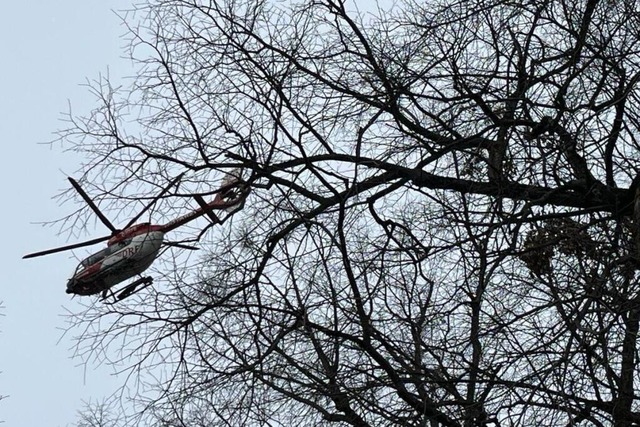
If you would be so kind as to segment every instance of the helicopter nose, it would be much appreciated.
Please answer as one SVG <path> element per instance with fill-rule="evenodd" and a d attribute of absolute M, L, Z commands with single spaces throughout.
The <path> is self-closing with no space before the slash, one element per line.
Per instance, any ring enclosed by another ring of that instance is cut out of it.
<path fill-rule="evenodd" d="M 67 283 L 66 289 L 66 293 L 73 293 L 73 289 L 75 284 L 75 282 L 73 279 L 69 279 Z"/>

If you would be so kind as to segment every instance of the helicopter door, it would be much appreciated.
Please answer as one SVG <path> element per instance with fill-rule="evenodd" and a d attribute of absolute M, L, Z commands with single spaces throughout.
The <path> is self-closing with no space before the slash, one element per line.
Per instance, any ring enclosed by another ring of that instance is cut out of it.
<path fill-rule="evenodd" d="M 121 249 L 130 244 L 132 239 L 130 238 L 113 244 L 94 254 L 81 261 L 80 266 L 84 268 L 99 262 L 105 258 Z"/>

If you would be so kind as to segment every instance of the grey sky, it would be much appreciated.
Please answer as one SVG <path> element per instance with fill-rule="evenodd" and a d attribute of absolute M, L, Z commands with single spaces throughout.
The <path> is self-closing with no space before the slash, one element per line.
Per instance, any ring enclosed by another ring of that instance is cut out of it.
<path fill-rule="evenodd" d="M 58 218 L 75 208 L 70 203 L 60 207 L 50 198 L 66 186 L 65 174 L 71 174 L 78 168 L 80 160 L 72 154 L 37 143 L 51 139 L 54 131 L 63 126 L 60 120 L 69 100 L 76 112 L 86 111 L 94 104 L 88 92 L 81 84 L 109 67 L 111 76 L 129 75 L 128 61 L 121 59 L 123 41 L 118 37 L 125 31 L 113 11 L 130 7 L 130 1 L 100 0 L 38 0 L 26 2 L 5 2 L 0 19 L 0 55 L 2 66 L 0 70 L 0 143 L 3 149 L 0 159 L 1 214 L 4 237 L 0 246 L 0 265 L 3 275 L 0 297 L 4 307 L 0 323 L 0 394 L 10 397 L 0 402 L 0 419 L 8 426 L 64 426 L 74 421 L 83 400 L 100 400 L 114 390 L 121 381 L 110 375 L 108 367 L 78 366 L 79 361 L 70 359 L 72 342 L 68 336 L 62 337 L 65 307 L 72 310 L 77 302 L 64 293 L 65 285 L 77 262 L 67 253 L 29 260 L 20 260 L 25 253 L 65 244 L 67 236 L 57 236 L 56 228 L 44 228 L 33 223 Z M 105 230 L 98 227 L 88 231 L 94 236 L 102 235 Z"/>
<path fill-rule="evenodd" d="M 76 113 L 88 112 L 95 104 L 87 89 L 81 86 L 85 81 L 109 70 L 112 80 L 131 74 L 130 63 L 122 58 L 124 41 L 120 37 L 125 31 L 114 11 L 130 8 L 131 0 L 37 0 L 28 2 L 5 2 L 0 20 L 0 56 L 3 65 L 0 69 L 0 142 L 3 149 L 0 156 L 0 184 L 3 201 L 0 216 L 4 229 L 4 237 L 0 246 L 0 265 L 3 275 L 0 299 L 4 306 L 0 320 L 0 394 L 10 396 L 0 402 L 0 418 L 9 426 L 39 427 L 65 426 L 75 421 L 83 400 L 100 401 L 116 390 L 124 379 L 112 376 L 108 367 L 90 364 L 86 367 L 71 359 L 72 335 L 62 336 L 65 325 L 64 312 L 78 310 L 78 299 L 73 300 L 64 292 L 66 281 L 78 263 L 69 252 L 28 260 L 20 259 L 24 254 L 102 235 L 107 231 L 99 224 L 89 229 L 87 235 L 76 238 L 57 234 L 57 228 L 42 227 L 34 223 L 61 218 L 79 206 L 70 203 L 60 206 L 50 198 L 68 186 L 66 177 L 78 169 L 81 159 L 57 146 L 37 145 L 53 138 L 53 132 L 65 125 L 60 120 L 69 100 Z M 75 255 L 83 256 L 89 253 L 82 248 Z M 98 245 L 88 250 L 98 250 Z"/>

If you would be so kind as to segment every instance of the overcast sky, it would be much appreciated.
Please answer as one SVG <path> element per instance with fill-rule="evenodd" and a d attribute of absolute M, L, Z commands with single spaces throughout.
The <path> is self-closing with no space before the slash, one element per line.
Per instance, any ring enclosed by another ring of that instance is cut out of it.
<path fill-rule="evenodd" d="M 1 192 L 0 217 L 3 229 L 0 253 L 1 282 L 0 299 L 3 303 L 0 321 L 0 394 L 9 396 L 0 402 L 0 418 L 6 426 L 33 427 L 67 426 L 77 420 L 77 411 L 88 401 L 103 401 L 125 381 L 113 375 L 107 366 L 84 365 L 72 358 L 73 334 L 64 335 L 66 311 L 78 311 L 78 299 L 72 300 L 65 292 L 65 284 L 77 265 L 76 259 L 68 252 L 35 259 L 21 260 L 24 254 L 66 244 L 68 236 L 58 234 L 56 228 L 42 227 L 36 223 L 61 218 L 79 206 L 70 203 L 60 206 L 51 198 L 69 185 L 65 178 L 78 170 L 81 160 L 58 146 L 51 147 L 42 143 L 53 139 L 55 130 L 65 127 L 61 120 L 70 103 L 76 113 L 88 112 L 96 104 L 82 83 L 108 71 L 112 81 L 132 74 L 131 62 L 122 58 L 124 41 L 121 37 L 125 30 L 115 12 L 132 7 L 130 0 L 36 0 L 5 2 L 0 17 L 0 145 L 0 188 Z M 103 236 L 106 230 L 97 225 L 86 238 Z M 371 4 L 359 1 L 361 11 Z M 85 256 L 88 252 L 79 250 L 77 256 Z"/>
<path fill-rule="evenodd" d="M 68 336 L 63 337 L 66 309 L 73 310 L 77 302 L 65 294 L 65 283 L 78 263 L 68 253 L 27 260 L 21 260 L 23 254 L 65 244 L 67 235 L 58 236 L 56 228 L 44 228 L 34 223 L 59 218 L 75 207 L 70 204 L 60 206 L 50 198 L 68 185 L 65 178 L 79 167 L 79 159 L 57 147 L 37 144 L 52 139 L 54 131 L 64 126 L 60 121 L 69 101 L 76 112 L 88 111 L 94 104 L 86 89 L 81 86 L 83 82 L 109 70 L 111 77 L 130 75 L 129 62 L 121 58 L 123 41 L 120 37 L 124 31 L 114 11 L 129 8 L 132 2 L 111 0 L 37 0 L 4 2 L 0 21 L 0 145 L 0 186 L 2 198 L 0 214 L 3 230 L 0 248 L 0 265 L 2 272 L 0 298 L 4 306 L 0 320 L 0 395 L 10 396 L 0 402 L 0 418 L 7 426 L 34 427 L 65 426 L 76 421 L 76 413 L 84 400 L 100 401 L 114 391 L 121 381 L 110 374 L 107 367 L 83 366 L 70 358 L 72 342 Z M 91 230 L 98 238 L 105 230 Z"/>

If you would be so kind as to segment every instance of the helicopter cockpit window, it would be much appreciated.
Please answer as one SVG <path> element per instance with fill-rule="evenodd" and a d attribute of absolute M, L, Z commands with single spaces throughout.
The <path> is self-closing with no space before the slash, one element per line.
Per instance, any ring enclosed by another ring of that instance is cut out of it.
<path fill-rule="evenodd" d="M 92 255 L 81 261 L 80 266 L 84 268 L 96 263 L 126 246 L 130 244 L 132 239 L 126 239 L 107 247 L 100 251 Z"/>

